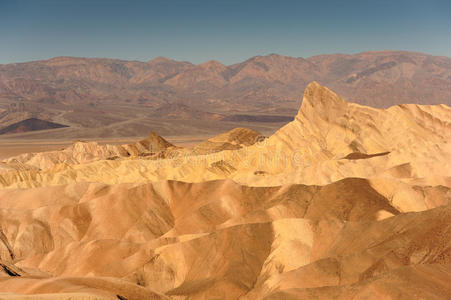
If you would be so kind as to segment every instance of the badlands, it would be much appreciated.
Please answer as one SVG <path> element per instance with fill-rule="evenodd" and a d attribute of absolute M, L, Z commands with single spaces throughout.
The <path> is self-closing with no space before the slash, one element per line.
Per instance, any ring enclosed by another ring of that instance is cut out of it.
<path fill-rule="evenodd" d="M 301 107 L 294 119 L 267 138 L 250 129 L 237 128 L 190 148 L 177 147 L 155 133 L 138 142 L 120 145 L 78 141 L 63 150 L 23 154 L 5 159 L 0 164 L 0 299 L 413 299 L 447 299 L 451 294 L 451 108 L 446 105 L 400 104 L 382 110 L 348 102 L 327 88 L 313 82 L 306 87 Z"/>

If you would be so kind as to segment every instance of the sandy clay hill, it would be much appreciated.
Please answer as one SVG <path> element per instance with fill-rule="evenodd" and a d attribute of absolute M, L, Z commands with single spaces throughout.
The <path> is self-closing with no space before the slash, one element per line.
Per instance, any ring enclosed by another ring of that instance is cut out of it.
<path fill-rule="evenodd" d="M 129 145 L 103 145 L 79 142 L 61 151 L 28 154 L 10 158 L 0 163 L 0 299 L 15 299 L 447 299 L 451 294 L 451 108 L 445 105 L 426 106 L 407 104 L 378 109 L 347 102 L 327 88 L 313 82 L 306 87 L 301 108 L 294 119 L 268 138 L 260 138 L 257 132 L 240 128 L 210 139 L 192 149 L 175 147 L 156 134 L 151 134 L 148 139 Z"/>

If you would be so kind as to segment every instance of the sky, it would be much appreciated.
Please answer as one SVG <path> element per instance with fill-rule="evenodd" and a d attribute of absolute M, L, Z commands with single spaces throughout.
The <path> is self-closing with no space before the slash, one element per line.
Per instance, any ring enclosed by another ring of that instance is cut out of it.
<path fill-rule="evenodd" d="M 451 57 L 451 1 L 381 0 L 292 1 L 276 0 L 223 0 L 160 0 L 137 1 L 101 0 L 0 0 L 0 64 L 46 59 L 58 56 L 101 57 L 147 61 L 159 56 L 198 63 L 214 59 L 226 64 L 233 64 L 257 55 L 278 54 L 304 58 L 320 54 L 343 53 L 351 54 L 365 51 L 386 50 L 407 50 Z"/>

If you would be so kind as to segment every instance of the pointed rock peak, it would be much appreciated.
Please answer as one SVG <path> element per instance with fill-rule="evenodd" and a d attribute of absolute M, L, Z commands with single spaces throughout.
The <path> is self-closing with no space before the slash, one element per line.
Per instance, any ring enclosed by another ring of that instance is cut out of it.
<path fill-rule="evenodd" d="M 334 119 L 345 112 L 348 105 L 348 102 L 341 98 L 334 92 L 316 82 L 311 82 L 306 88 L 304 94 L 301 107 L 296 117 L 296 118 L 300 119 L 305 118 L 314 118 L 321 117 L 327 120 Z"/>
<path fill-rule="evenodd" d="M 157 146 L 157 148 L 162 149 L 163 149 L 174 146 L 173 144 L 172 144 L 156 133 L 152 131 L 151 131 L 146 139 L 140 141 L 141 144 L 152 144 L 153 146 Z"/>

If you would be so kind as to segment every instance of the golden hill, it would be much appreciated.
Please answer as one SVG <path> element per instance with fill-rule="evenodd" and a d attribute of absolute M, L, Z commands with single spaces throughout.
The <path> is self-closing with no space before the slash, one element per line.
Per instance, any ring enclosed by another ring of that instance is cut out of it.
<path fill-rule="evenodd" d="M 405 182 L 432 185 L 450 185 L 451 137 L 451 109 L 445 105 L 432 106 L 400 105 L 385 109 L 376 109 L 347 102 L 328 89 L 312 82 L 306 89 L 301 108 L 295 119 L 268 138 L 253 145 L 235 150 L 227 150 L 205 155 L 193 155 L 188 151 L 175 151 L 165 159 L 147 160 L 131 157 L 115 160 L 104 160 L 113 155 L 122 157 L 115 146 L 102 146 L 99 154 L 92 156 L 97 150 L 81 151 L 82 156 L 88 155 L 90 160 L 77 160 L 76 165 L 67 157 L 47 165 L 48 158 L 46 153 L 32 155 L 33 159 L 13 158 L 6 161 L 11 169 L 0 173 L 0 184 L 6 187 L 42 186 L 86 181 L 112 184 L 128 182 L 139 182 L 165 180 L 177 180 L 191 182 L 230 178 L 242 184 L 260 186 L 288 184 L 288 183 L 325 184 L 348 177 L 396 179 Z M 20 171 L 33 165 L 41 170 Z M 355 155 L 363 155 L 366 159 L 348 159 Z M 217 168 L 218 164 L 226 165 L 227 171 Z M 62 155 L 63 151 L 51 153 L 52 157 Z M 20 166 L 14 168 L 13 162 Z"/>
<path fill-rule="evenodd" d="M 43 299 L 190 299 L 362 299 L 403 298 L 445 299 L 451 292 L 451 229 L 450 225 L 451 177 L 451 109 L 447 106 L 398 105 L 385 109 L 377 109 L 347 102 L 325 87 L 313 82 L 306 88 L 301 107 L 294 120 L 265 140 L 250 129 L 239 128 L 210 139 L 192 149 L 178 149 L 153 132 L 146 140 L 126 145 L 106 145 L 78 142 L 64 150 L 23 155 L 7 159 L 0 164 L 0 297 L 39 297 Z M 210 62 L 204 67 L 216 72 L 223 67 Z"/>
<path fill-rule="evenodd" d="M 289 185 L 281 187 L 245 187 L 228 180 L 193 184 L 169 181 L 159 183 L 110 185 L 91 183 L 81 183 L 34 189 L 0 191 L 2 238 L 1 260 L 5 271 L 0 283 L 0 291 L 31 294 L 81 291 L 110 298 L 116 293 L 128 299 L 142 299 L 140 287 L 146 287 L 144 300 L 156 295 L 198 299 L 236 299 L 240 296 L 250 299 L 276 299 L 275 294 L 315 295 L 330 298 L 366 294 L 381 281 L 390 283 L 377 291 L 379 297 L 387 296 L 399 290 L 424 297 L 446 295 L 450 291 L 445 279 L 450 276 L 449 243 L 451 236 L 449 229 L 449 187 L 396 187 L 393 192 L 416 195 L 415 201 L 392 200 L 378 193 L 367 180 L 349 178 L 324 186 Z M 410 292 L 409 286 L 421 284 Z M 426 274 L 435 276 L 424 281 Z M 12 277 L 9 272 L 19 274 Z"/>
<path fill-rule="evenodd" d="M 260 133 L 250 129 L 246 128 L 236 128 L 229 131 L 209 139 L 195 146 L 192 150 L 197 154 L 207 154 L 221 151 L 226 150 L 234 150 L 242 148 L 246 146 L 250 146 L 254 144 L 259 141 L 259 139 L 263 138 Z"/>

